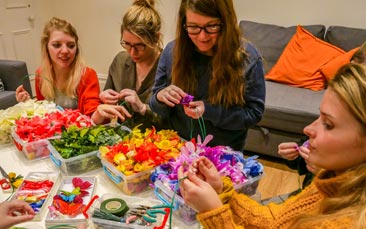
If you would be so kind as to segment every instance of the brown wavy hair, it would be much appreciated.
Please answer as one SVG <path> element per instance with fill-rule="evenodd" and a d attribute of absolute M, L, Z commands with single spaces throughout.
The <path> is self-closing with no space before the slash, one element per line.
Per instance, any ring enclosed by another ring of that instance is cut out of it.
<path fill-rule="evenodd" d="M 245 81 L 243 74 L 245 67 L 245 61 L 247 54 L 242 47 L 243 38 L 238 27 L 237 19 L 232 0 L 182 0 L 179 11 L 177 24 L 176 41 L 173 54 L 172 83 L 181 88 L 189 94 L 194 94 L 197 87 L 197 82 L 193 68 L 192 57 L 195 47 L 184 28 L 186 21 L 186 11 L 189 9 L 196 13 L 206 16 L 220 19 L 223 25 L 218 37 L 217 43 L 214 47 L 214 55 L 211 63 L 212 77 L 209 83 L 208 103 L 220 105 L 227 107 L 234 105 L 244 105 Z"/>

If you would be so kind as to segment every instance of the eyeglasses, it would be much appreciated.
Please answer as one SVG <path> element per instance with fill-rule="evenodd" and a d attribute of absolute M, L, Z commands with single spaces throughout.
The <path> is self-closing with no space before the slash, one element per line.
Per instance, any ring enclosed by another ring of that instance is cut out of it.
<path fill-rule="evenodd" d="M 134 45 L 124 41 L 120 41 L 121 46 L 127 50 L 129 51 L 133 48 L 135 48 L 135 50 L 140 51 L 144 51 L 146 46 L 145 44 L 141 43 L 134 44 Z"/>
<path fill-rule="evenodd" d="M 219 24 L 213 24 L 202 26 L 204 27 L 198 26 L 194 26 L 186 25 L 185 23 L 184 27 L 187 32 L 192 35 L 199 35 L 203 28 L 205 32 L 209 34 L 215 34 L 220 32 L 223 25 L 221 23 Z"/>

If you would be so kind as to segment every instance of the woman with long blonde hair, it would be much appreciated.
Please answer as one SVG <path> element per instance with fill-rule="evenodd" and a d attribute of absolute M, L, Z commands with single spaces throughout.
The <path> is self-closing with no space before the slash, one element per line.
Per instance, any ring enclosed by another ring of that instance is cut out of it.
<path fill-rule="evenodd" d="M 207 159 L 201 157 L 195 164 L 196 168 L 191 171 L 198 171 L 198 174 L 188 173 L 184 175 L 181 169 L 178 176 L 182 178 L 187 174 L 189 179 L 186 179 L 180 183 L 181 192 L 186 202 L 200 213 L 197 217 L 205 228 L 307 228 L 311 229 L 318 228 L 366 228 L 366 70 L 364 65 L 354 63 L 350 63 L 341 68 L 329 83 L 320 106 L 320 117 L 304 129 L 304 133 L 309 137 L 308 155 L 304 158 L 306 162 L 321 168 L 310 185 L 295 196 L 290 198 L 281 204 L 270 204 L 264 207 L 244 194 L 239 194 L 234 191 L 230 180 L 224 178 L 223 183 L 214 166 L 211 166 Z"/>
<path fill-rule="evenodd" d="M 45 25 L 41 40 L 41 55 L 42 59 L 40 67 L 36 70 L 35 82 L 36 98 L 39 100 L 48 100 L 53 101 L 58 105 L 64 108 L 71 109 L 77 109 L 82 113 L 91 117 L 96 124 L 103 122 L 105 114 L 101 112 L 95 112 L 100 104 L 99 94 L 100 90 L 97 74 L 93 69 L 85 65 L 81 58 L 79 42 L 79 38 L 75 28 L 68 21 L 54 17 Z M 29 96 L 28 92 L 24 90 L 23 86 L 19 86 L 16 91 L 16 97 L 18 102 L 28 100 Z M 112 107 L 117 115 L 122 108 L 116 107 Z"/>

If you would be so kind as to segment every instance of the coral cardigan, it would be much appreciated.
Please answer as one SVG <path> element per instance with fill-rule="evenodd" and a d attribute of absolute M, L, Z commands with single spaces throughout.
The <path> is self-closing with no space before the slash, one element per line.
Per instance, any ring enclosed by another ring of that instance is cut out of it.
<path fill-rule="evenodd" d="M 96 72 L 92 68 L 86 67 L 85 71 L 80 80 L 77 90 L 78 109 L 81 113 L 86 115 L 91 116 L 101 102 L 99 98 L 100 89 L 98 79 Z M 37 69 L 36 74 L 35 80 L 35 84 L 36 96 L 38 100 L 44 100 L 45 98 L 41 93 L 40 88 L 41 78 L 39 74 L 41 69 Z"/>
<path fill-rule="evenodd" d="M 198 214 L 197 218 L 201 223 L 205 229 L 214 228 L 226 229 L 229 228 L 271 228 L 275 229 L 282 228 L 289 228 L 297 217 L 302 214 L 311 213 L 317 214 L 321 201 L 326 197 L 334 196 L 340 183 L 349 178 L 349 174 L 343 174 L 332 178 L 326 171 L 322 171 L 307 188 L 297 195 L 290 198 L 282 204 L 271 204 L 264 206 L 258 203 L 245 195 L 236 193 L 233 189 L 230 179 L 224 179 L 224 192 L 220 194 L 220 198 L 225 204 L 221 207 L 208 212 Z M 309 222 L 305 225 L 301 225 L 301 228 L 317 229 L 318 228 L 354 228 L 354 220 L 350 215 L 344 214 L 344 216 L 335 218 L 335 217 L 325 219 L 320 222 Z"/>

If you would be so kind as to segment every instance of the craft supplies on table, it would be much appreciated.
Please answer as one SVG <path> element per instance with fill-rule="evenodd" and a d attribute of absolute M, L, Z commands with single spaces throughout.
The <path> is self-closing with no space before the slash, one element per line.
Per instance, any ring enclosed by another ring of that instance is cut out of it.
<path fill-rule="evenodd" d="M 139 173 L 135 173 L 128 176 L 122 173 L 122 172 L 115 168 L 113 164 L 101 157 L 100 152 L 98 152 L 98 157 L 100 157 L 103 166 L 103 170 L 104 172 L 110 180 L 126 194 L 129 195 L 135 195 L 150 189 L 150 177 L 151 173 L 153 170 L 153 168 L 148 169 L 140 172 Z"/>
<path fill-rule="evenodd" d="M 74 175 L 78 175 L 87 173 L 92 172 L 101 168 L 101 162 L 99 158 L 97 156 L 98 151 L 94 151 L 67 159 L 62 158 L 62 157 L 58 151 L 51 145 L 49 145 L 50 153 L 50 158 L 53 164 L 63 172 L 63 174 L 70 176 Z"/>
<path fill-rule="evenodd" d="M 31 172 L 41 169 L 44 171 L 56 171 L 54 165 L 51 160 L 47 159 L 43 160 L 38 160 L 31 163 L 23 157 L 19 157 L 15 144 L 10 144 L 3 145 L 1 155 L 4 162 L 10 161 L 13 163 L 4 163 L 0 165 L 2 166 L 6 172 L 15 172 L 16 174 L 20 174 L 24 176 Z M 107 177 L 101 169 L 92 173 L 92 176 L 96 178 L 97 186 L 96 184 L 94 194 L 101 196 L 108 193 L 113 193 L 117 195 L 128 203 L 129 198 L 133 197 L 133 199 L 137 198 L 142 205 L 156 204 L 150 201 L 157 201 L 160 203 L 155 197 L 152 189 L 137 194 L 133 196 L 126 195 Z M 45 229 L 45 224 L 46 214 L 38 221 L 30 221 L 19 224 L 17 227 L 36 229 Z M 198 224 L 189 227 L 177 216 L 173 214 L 172 227 L 173 229 L 188 228 L 199 228 Z M 95 229 L 99 226 L 93 222 L 89 217 L 87 229 Z M 0 201 L 4 201 L 12 194 L 2 192 L 0 190 Z M 58 188 L 56 185 L 53 194 L 55 194 Z M 52 201 L 48 201 L 49 206 Z M 106 226 L 103 228 L 111 228 Z M 111 223 L 112 227 L 115 224 Z M 45 212 L 47 214 L 47 207 Z"/>
<path fill-rule="evenodd" d="M 167 222 L 169 215 L 169 209 L 158 200 L 156 199 L 149 199 L 132 196 L 117 195 L 108 193 L 103 195 L 95 200 L 87 211 L 90 220 L 98 227 L 111 229 L 126 228 L 136 229 L 163 228 Z"/>
<path fill-rule="evenodd" d="M 18 150 L 23 153 L 26 159 L 31 160 L 41 159 L 49 157 L 50 151 L 48 147 L 50 143 L 49 144 L 49 139 L 41 139 L 36 141 L 30 142 L 25 141 L 21 139 L 20 138 L 19 136 L 15 131 L 13 126 L 11 133 L 11 135 L 13 138 L 14 143 Z M 53 138 L 58 138 L 61 136 L 57 136 Z"/>
<path fill-rule="evenodd" d="M 53 197 L 52 202 L 48 208 L 50 208 L 46 216 L 45 223 L 46 228 L 61 225 L 75 226 L 76 227 L 87 223 L 87 219 L 83 213 L 86 208 L 87 204 L 91 201 L 93 195 L 96 187 L 96 180 L 95 176 L 65 176 L 60 183 L 59 187 L 56 193 Z"/>
<path fill-rule="evenodd" d="M 42 220 L 49 204 L 49 199 L 51 198 L 59 183 L 60 177 L 60 172 L 31 172 L 25 177 L 23 182 L 13 195 L 12 199 L 19 199 L 24 200 L 30 204 L 30 205 L 36 213 L 36 215 L 33 220 L 37 221 Z"/>

